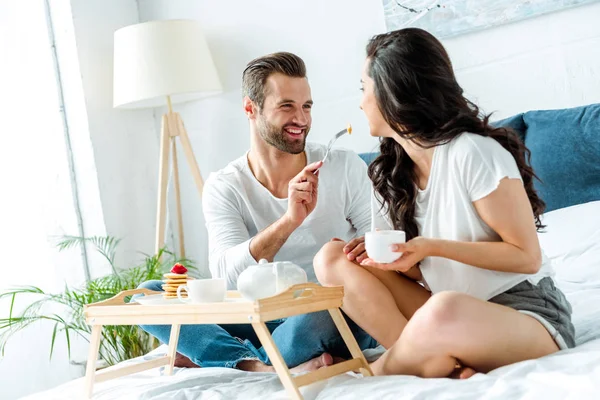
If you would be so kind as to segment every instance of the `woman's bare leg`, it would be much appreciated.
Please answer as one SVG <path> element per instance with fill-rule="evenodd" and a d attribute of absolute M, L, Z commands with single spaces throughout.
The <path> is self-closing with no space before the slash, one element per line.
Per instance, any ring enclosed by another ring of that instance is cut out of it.
<path fill-rule="evenodd" d="M 446 377 L 453 371 L 457 360 L 480 372 L 487 372 L 496 368 L 523 360 L 533 359 L 556 352 L 558 347 L 545 328 L 535 319 L 510 308 L 477 299 L 467 295 L 454 292 L 443 292 L 435 295 L 420 309 L 416 313 L 407 325 L 398 341 L 378 360 L 372 364 L 373 372 L 377 375 L 400 374 L 415 375 L 423 377 Z"/>
<path fill-rule="evenodd" d="M 430 293 L 419 284 L 394 272 L 383 271 L 368 267 L 364 267 L 348 260 L 342 249 L 345 243 L 338 241 L 333 241 L 326 244 L 315 257 L 314 266 L 317 277 L 323 286 L 344 286 L 343 310 L 350 318 L 360 326 L 384 347 L 388 348 L 396 342 L 405 326 L 416 310 L 424 304 L 430 297 Z"/>

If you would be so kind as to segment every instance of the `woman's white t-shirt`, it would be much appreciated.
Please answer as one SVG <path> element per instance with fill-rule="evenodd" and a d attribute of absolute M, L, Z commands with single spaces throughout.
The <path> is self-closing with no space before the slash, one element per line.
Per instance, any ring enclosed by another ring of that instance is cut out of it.
<path fill-rule="evenodd" d="M 419 235 L 424 237 L 467 242 L 501 241 L 500 236 L 487 225 L 479 216 L 473 204 L 496 190 L 501 180 L 505 178 L 522 180 L 516 163 L 512 155 L 494 139 L 470 133 L 463 133 L 446 144 L 435 147 L 429 179 L 426 189 L 418 191 L 416 202 L 416 219 L 419 230 Z M 427 257 L 419 264 L 426 286 L 434 293 L 450 290 L 462 292 L 484 300 L 489 299 L 528 279 L 535 284 L 544 277 L 553 275 L 553 270 L 550 260 L 543 254 L 542 265 L 538 273 L 531 275 L 488 270 L 440 257 Z M 374 195 L 372 199 L 372 229 L 393 229 L 386 212 L 382 207 L 378 197 Z"/>

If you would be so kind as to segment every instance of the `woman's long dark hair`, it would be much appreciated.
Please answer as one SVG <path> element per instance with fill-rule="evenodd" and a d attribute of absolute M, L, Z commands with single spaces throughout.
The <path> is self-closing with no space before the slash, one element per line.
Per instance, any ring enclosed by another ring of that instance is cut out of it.
<path fill-rule="evenodd" d="M 533 186 L 534 172 L 530 164 L 530 152 L 514 131 L 506 128 L 495 128 L 489 125 L 489 115 L 480 116 L 479 108 L 463 96 L 463 91 L 456 80 L 450 59 L 442 44 L 432 35 L 422 29 L 408 28 L 378 35 L 372 38 L 367 46 L 368 74 L 374 81 L 374 93 L 380 110 L 385 120 L 396 133 L 406 139 L 412 140 L 421 147 L 428 148 L 447 143 L 465 132 L 493 138 L 513 155 L 518 167 L 533 211 L 537 229 L 543 228 L 540 218 L 546 205 L 538 196 Z M 380 145 L 381 154 L 369 165 L 369 175 L 375 190 L 383 201 L 382 207 L 387 211 L 394 228 L 406 231 L 407 240 L 419 235 L 415 217 L 415 205 L 417 194 L 417 179 L 413 162 L 403 148 L 393 138 L 383 138 Z"/>

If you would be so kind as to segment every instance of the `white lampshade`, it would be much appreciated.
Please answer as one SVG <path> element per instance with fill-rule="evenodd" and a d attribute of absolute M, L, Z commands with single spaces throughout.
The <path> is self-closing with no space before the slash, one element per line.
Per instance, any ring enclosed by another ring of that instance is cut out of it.
<path fill-rule="evenodd" d="M 170 96 L 173 103 L 195 100 L 222 91 L 222 87 L 201 27 L 197 21 L 187 20 L 165 20 L 142 23 L 122 28 L 114 32 L 114 71 L 113 106 L 120 108 L 140 108 L 161 106 L 166 104 L 166 96 Z"/>

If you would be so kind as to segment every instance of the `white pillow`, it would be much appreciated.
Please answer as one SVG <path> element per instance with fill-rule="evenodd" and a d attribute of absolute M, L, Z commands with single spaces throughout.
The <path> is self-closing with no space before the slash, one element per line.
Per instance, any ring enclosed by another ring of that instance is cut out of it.
<path fill-rule="evenodd" d="M 541 246 L 547 256 L 551 259 L 556 270 L 557 279 L 570 282 L 591 283 L 600 283 L 600 201 L 594 201 L 548 212 L 542 216 L 543 223 L 547 226 L 543 232 L 538 234 Z"/>

